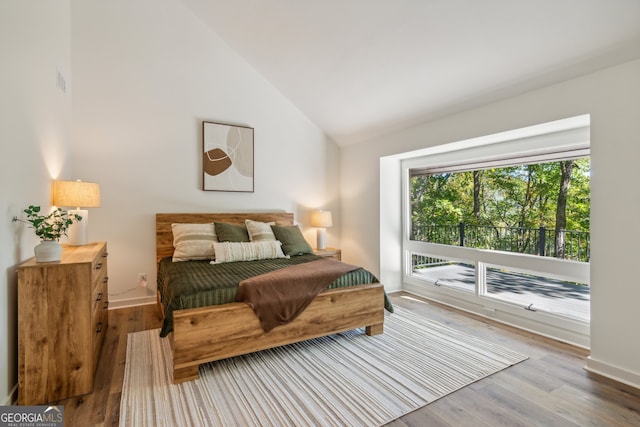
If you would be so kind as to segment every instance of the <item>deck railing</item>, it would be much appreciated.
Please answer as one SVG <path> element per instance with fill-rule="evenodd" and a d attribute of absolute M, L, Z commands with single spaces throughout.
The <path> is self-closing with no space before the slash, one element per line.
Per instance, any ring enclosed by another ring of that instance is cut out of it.
<path fill-rule="evenodd" d="M 413 226 L 411 240 L 459 246 L 531 254 L 585 262 L 589 262 L 590 256 L 590 232 L 563 230 L 556 234 L 556 230 L 542 226 L 538 228 L 476 226 L 463 223 L 442 225 L 438 224 Z"/>

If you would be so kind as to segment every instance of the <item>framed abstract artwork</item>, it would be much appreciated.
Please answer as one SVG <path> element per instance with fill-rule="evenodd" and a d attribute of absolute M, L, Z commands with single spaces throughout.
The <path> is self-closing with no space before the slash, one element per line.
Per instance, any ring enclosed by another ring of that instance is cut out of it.
<path fill-rule="evenodd" d="M 203 150 L 202 154 L 203 174 L 203 191 L 221 191 L 254 192 L 254 128 L 203 121 Z"/>

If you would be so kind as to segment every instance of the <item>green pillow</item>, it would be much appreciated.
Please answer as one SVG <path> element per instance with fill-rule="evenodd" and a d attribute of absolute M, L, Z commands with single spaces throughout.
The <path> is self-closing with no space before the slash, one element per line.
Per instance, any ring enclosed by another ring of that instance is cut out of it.
<path fill-rule="evenodd" d="M 233 224 L 229 223 L 215 222 L 214 224 L 217 237 L 219 242 L 249 242 L 250 240 L 246 226 L 243 224 Z"/>
<path fill-rule="evenodd" d="M 291 256 L 313 253 L 313 249 L 306 241 L 298 225 L 288 226 L 284 226 L 272 225 L 271 228 L 277 240 L 279 240 L 282 244 L 282 249 L 285 254 Z"/>

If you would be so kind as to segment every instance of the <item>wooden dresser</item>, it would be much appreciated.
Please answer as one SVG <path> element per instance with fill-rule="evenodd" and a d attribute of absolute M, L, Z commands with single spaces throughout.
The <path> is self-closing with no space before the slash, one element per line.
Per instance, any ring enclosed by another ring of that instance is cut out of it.
<path fill-rule="evenodd" d="M 82 246 L 64 246 L 60 262 L 37 263 L 33 258 L 18 267 L 18 402 L 21 405 L 38 405 L 92 392 L 94 385 L 94 376 L 108 324 L 108 287 L 106 242 L 97 242 Z"/>

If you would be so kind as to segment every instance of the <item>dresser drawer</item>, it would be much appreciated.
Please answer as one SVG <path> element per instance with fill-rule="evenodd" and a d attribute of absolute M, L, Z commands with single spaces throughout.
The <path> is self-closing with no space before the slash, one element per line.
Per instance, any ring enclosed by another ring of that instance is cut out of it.
<path fill-rule="evenodd" d="M 103 342 L 105 337 L 108 326 L 108 311 L 106 308 L 107 303 L 105 301 L 104 307 L 97 311 L 95 319 L 93 325 L 93 333 L 94 337 L 93 344 L 93 365 L 94 373 L 97 366 L 99 360 Z"/>
<path fill-rule="evenodd" d="M 92 295 L 92 300 L 93 304 L 92 307 L 94 312 L 98 306 L 102 306 L 104 302 L 108 302 L 108 277 L 106 274 L 102 274 L 96 284 L 94 284 Z"/>
<path fill-rule="evenodd" d="M 92 283 L 94 289 L 98 287 L 105 279 L 107 275 L 108 268 L 107 267 L 107 259 L 108 255 L 105 246 L 105 250 L 101 251 L 97 257 L 93 260 L 92 265 Z"/>

